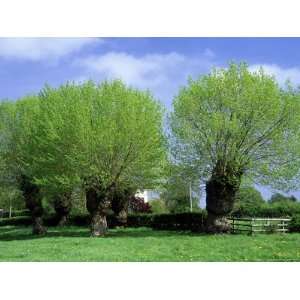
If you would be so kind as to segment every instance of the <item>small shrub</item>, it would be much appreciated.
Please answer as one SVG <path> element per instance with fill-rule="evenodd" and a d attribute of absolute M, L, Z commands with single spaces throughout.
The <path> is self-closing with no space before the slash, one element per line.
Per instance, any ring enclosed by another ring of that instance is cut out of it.
<path fill-rule="evenodd" d="M 148 203 L 144 201 L 144 198 L 133 196 L 135 197 L 130 197 L 129 202 L 129 211 L 133 212 L 134 213 L 151 213 L 151 207 Z"/>
<path fill-rule="evenodd" d="M 150 204 L 152 213 L 156 214 L 169 213 L 169 211 L 164 200 L 160 199 L 154 199 L 156 200 L 151 200 L 149 204 Z"/>

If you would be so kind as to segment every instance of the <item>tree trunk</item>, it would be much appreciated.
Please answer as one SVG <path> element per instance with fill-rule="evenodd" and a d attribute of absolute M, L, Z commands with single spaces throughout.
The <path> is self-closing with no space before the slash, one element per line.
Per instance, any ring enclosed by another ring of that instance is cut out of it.
<path fill-rule="evenodd" d="M 125 227 L 127 225 L 127 221 L 128 213 L 127 209 L 124 209 L 122 210 L 118 213 L 116 217 L 118 225 L 118 226 Z"/>
<path fill-rule="evenodd" d="M 121 190 L 117 190 L 115 189 L 111 197 L 112 204 L 111 202 L 112 209 L 115 215 L 116 223 L 117 226 L 122 226 L 122 227 L 126 226 L 127 222 L 129 199 L 133 192 L 128 189 Z"/>
<path fill-rule="evenodd" d="M 91 237 L 104 237 L 107 232 L 108 228 L 106 219 L 107 211 L 111 203 L 108 196 L 110 194 L 106 191 L 101 191 L 91 188 L 86 190 L 86 206 L 91 216 Z"/>
<path fill-rule="evenodd" d="M 101 211 L 97 211 L 92 214 L 91 223 L 91 235 L 94 237 L 104 237 L 107 232 L 108 227 L 107 226 L 106 215 L 100 212 Z"/>
<path fill-rule="evenodd" d="M 228 167 L 224 169 L 217 165 L 214 171 L 210 180 L 206 184 L 206 207 L 208 214 L 206 226 L 206 231 L 209 233 L 226 233 L 230 232 L 231 228 L 229 222 L 226 217 L 232 212 L 234 205 L 236 194 L 239 189 L 242 173 L 240 172 L 233 172 L 231 168 Z"/>
<path fill-rule="evenodd" d="M 43 219 L 41 217 L 35 216 L 37 217 L 33 217 L 33 226 L 32 233 L 37 235 L 41 235 L 46 233 L 46 229 L 43 225 Z"/>
<path fill-rule="evenodd" d="M 58 196 L 54 203 L 54 207 L 55 209 L 58 222 L 58 226 L 64 226 L 66 225 L 68 221 L 68 217 L 70 213 L 72 204 L 71 201 L 71 193 L 69 192 L 67 192 L 62 195 Z"/>
<path fill-rule="evenodd" d="M 43 210 L 41 198 L 39 193 L 39 189 L 37 185 L 33 184 L 28 177 L 23 175 L 21 178 L 20 188 L 23 194 L 25 202 L 26 208 L 30 210 L 32 218 L 33 224 L 32 234 L 43 234 L 47 231 L 43 224 L 42 216 L 43 214 Z"/>

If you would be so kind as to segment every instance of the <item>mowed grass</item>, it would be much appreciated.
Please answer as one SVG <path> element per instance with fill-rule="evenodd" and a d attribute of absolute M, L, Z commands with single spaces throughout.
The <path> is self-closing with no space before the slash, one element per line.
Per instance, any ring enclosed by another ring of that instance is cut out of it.
<path fill-rule="evenodd" d="M 40 237 L 32 236 L 30 227 L 0 226 L 0 261 L 91 261 L 102 262 L 106 261 L 113 262 L 163 262 L 180 261 L 185 262 L 196 261 L 300 261 L 300 234 L 258 234 L 253 236 L 241 235 L 210 235 L 170 231 L 157 231 L 147 228 L 112 229 L 105 238 L 90 238 L 88 228 L 83 227 L 49 228 L 47 235 Z"/>

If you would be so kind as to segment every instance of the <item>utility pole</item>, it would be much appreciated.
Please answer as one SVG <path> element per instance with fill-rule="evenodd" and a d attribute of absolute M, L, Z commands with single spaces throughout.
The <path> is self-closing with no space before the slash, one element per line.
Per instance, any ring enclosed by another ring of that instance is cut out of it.
<path fill-rule="evenodd" d="M 191 213 L 193 209 L 192 202 L 192 194 L 191 181 L 189 185 L 189 189 L 190 203 L 190 211 Z"/>

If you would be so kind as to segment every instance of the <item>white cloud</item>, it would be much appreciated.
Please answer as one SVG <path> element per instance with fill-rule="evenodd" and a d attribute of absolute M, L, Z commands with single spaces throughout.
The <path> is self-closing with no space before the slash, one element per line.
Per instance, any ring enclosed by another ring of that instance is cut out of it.
<path fill-rule="evenodd" d="M 292 83 L 297 85 L 300 84 L 300 69 L 295 67 L 291 68 L 283 68 L 275 64 L 264 64 L 260 65 L 256 64 L 255 65 L 251 65 L 249 66 L 249 70 L 253 72 L 258 70 L 262 67 L 265 72 L 267 74 L 275 76 L 275 77 L 280 85 L 285 85 L 283 84 L 287 81 L 285 80 L 290 80 Z"/>
<path fill-rule="evenodd" d="M 145 89 L 151 89 L 155 96 L 162 100 L 169 106 L 175 93 L 177 93 L 179 87 L 186 84 L 187 76 L 196 76 L 208 72 L 212 65 L 215 55 L 209 48 L 197 56 L 192 58 L 176 52 L 162 53 L 151 53 L 140 56 L 134 55 L 124 52 L 108 52 L 104 54 L 91 56 L 75 60 L 74 65 L 81 68 L 81 74 L 74 80 L 78 82 L 88 79 L 100 80 L 107 79 L 121 79 L 128 84 L 135 87 Z"/>
<path fill-rule="evenodd" d="M 110 79 L 117 78 L 124 80 L 126 83 L 141 87 L 151 87 L 161 85 L 171 81 L 175 78 L 195 73 L 196 70 L 201 71 L 211 65 L 211 60 L 214 55 L 212 51 L 206 48 L 205 52 L 200 54 L 199 57 L 191 59 L 181 54 L 174 52 L 163 54 L 147 54 L 143 56 L 136 56 L 123 52 L 109 52 L 105 54 L 97 56 L 90 56 L 76 61 L 75 65 L 82 67 L 87 76 L 106 78 Z"/>
<path fill-rule="evenodd" d="M 78 51 L 87 45 L 101 42 L 101 39 L 89 38 L 0 38 L 0 57 L 7 59 L 14 59 L 36 61 L 58 59 L 62 57 L 72 53 Z"/>
<path fill-rule="evenodd" d="M 170 69 L 173 69 L 185 62 L 186 58 L 183 56 L 174 52 L 167 54 L 149 54 L 141 57 L 137 57 L 123 52 L 109 52 L 100 56 L 93 56 L 77 61 L 78 65 L 82 66 L 88 72 L 101 75 L 108 78 L 120 78 L 129 84 L 133 84 L 139 86 L 148 86 L 146 85 L 154 86 L 166 80 L 166 76 Z"/>

